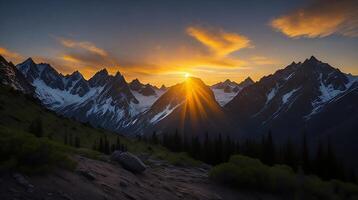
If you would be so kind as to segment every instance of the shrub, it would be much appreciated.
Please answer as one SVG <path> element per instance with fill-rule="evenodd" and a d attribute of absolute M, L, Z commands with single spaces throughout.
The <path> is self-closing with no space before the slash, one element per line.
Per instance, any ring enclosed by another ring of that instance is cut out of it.
<path fill-rule="evenodd" d="M 269 192 L 294 197 L 298 195 L 305 198 L 310 199 L 354 199 L 358 197 L 358 186 L 351 183 L 346 183 L 339 181 L 322 181 L 319 177 L 313 176 L 297 175 L 290 167 L 283 165 L 276 165 L 271 167 L 263 164 L 259 160 L 240 155 L 235 155 L 230 158 L 229 162 L 218 165 L 211 169 L 209 176 L 212 180 L 241 189 L 241 188 L 252 190 Z"/>
<path fill-rule="evenodd" d="M 46 138 L 38 138 L 33 135 L 18 131 L 10 130 L 0 127 L 0 163 L 3 169 L 14 169 L 29 173 L 39 173 L 46 172 L 55 166 L 63 167 L 69 169 L 74 168 L 75 164 L 72 160 L 68 158 L 64 152 L 59 150 L 58 145 Z"/>

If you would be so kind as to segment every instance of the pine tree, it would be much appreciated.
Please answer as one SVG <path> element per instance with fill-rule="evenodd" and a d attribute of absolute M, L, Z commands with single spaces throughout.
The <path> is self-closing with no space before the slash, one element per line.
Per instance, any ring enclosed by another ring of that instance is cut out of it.
<path fill-rule="evenodd" d="M 98 147 L 99 151 L 100 152 L 104 153 L 104 143 L 102 137 L 100 137 L 99 149 Z"/>
<path fill-rule="evenodd" d="M 114 144 L 111 145 L 111 150 L 110 151 L 111 153 L 115 151 L 116 149 L 116 145 Z"/>
<path fill-rule="evenodd" d="M 205 163 L 206 162 L 211 164 L 213 163 L 212 154 L 212 148 L 211 143 L 210 141 L 208 132 L 206 132 L 205 135 L 203 146 L 202 157 Z"/>
<path fill-rule="evenodd" d="M 151 141 L 153 144 L 158 144 L 158 140 L 156 132 L 157 131 L 153 131 Z"/>
<path fill-rule="evenodd" d="M 193 158 L 198 159 L 200 158 L 201 152 L 201 146 L 198 136 L 196 136 L 192 138 L 191 146 L 191 150 L 190 154 L 191 154 Z"/>
<path fill-rule="evenodd" d="M 73 136 L 71 132 L 69 135 L 69 144 L 70 146 L 74 146 Z"/>
<path fill-rule="evenodd" d="M 267 136 L 268 137 L 263 140 L 263 147 L 260 147 L 263 149 L 262 156 L 263 154 L 263 159 L 262 161 L 267 164 L 273 166 L 271 165 L 275 164 L 275 150 L 272 135 L 272 133 L 270 129 Z"/>
<path fill-rule="evenodd" d="M 121 145 L 120 140 L 119 136 L 117 136 L 115 148 L 115 150 L 120 150 L 120 143 Z"/>
<path fill-rule="evenodd" d="M 43 135 L 43 126 L 41 118 L 39 118 L 35 120 L 30 124 L 29 128 L 29 132 L 33 134 L 37 137 L 42 137 Z"/>
<path fill-rule="evenodd" d="M 307 136 L 305 131 L 303 134 L 302 145 L 301 150 L 302 148 L 302 167 L 305 173 L 307 174 L 311 173 L 310 161 L 309 156 L 309 151 L 307 143 L 307 138 L 306 138 Z"/>
<path fill-rule="evenodd" d="M 290 166 L 294 169 L 297 170 L 297 159 L 295 151 L 292 143 L 290 138 L 289 138 L 286 143 L 284 150 L 284 154 L 283 159 L 284 159 L 284 163 Z"/>
<path fill-rule="evenodd" d="M 323 177 L 324 174 L 322 170 L 324 170 L 324 152 L 322 144 L 322 142 L 320 141 L 317 147 L 316 155 L 314 163 L 315 167 L 314 165 L 314 170 L 315 174 L 321 177 Z"/>
<path fill-rule="evenodd" d="M 76 148 L 80 148 L 80 138 L 77 136 L 75 136 L 75 146 Z"/>
<path fill-rule="evenodd" d="M 68 135 L 67 130 L 64 135 L 64 144 L 67 145 L 68 145 Z"/>
<path fill-rule="evenodd" d="M 181 147 L 182 143 L 181 145 L 182 142 L 181 137 L 178 131 L 178 129 L 176 129 L 175 132 L 174 137 L 173 135 L 171 142 L 172 140 L 172 150 L 175 152 L 179 152 L 181 151 Z"/>
<path fill-rule="evenodd" d="M 109 142 L 107 138 L 107 136 L 105 136 L 104 143 L 104 153 L 108 155 L 109 153 L 110 155 L 110 146 Z"/>
<path fill-rule="evenodd" d="M 217 164 L 223 162 L 223 143 L 222 136 L 223 135 L 219 134 L 215 142 L 215 164 Z"/>

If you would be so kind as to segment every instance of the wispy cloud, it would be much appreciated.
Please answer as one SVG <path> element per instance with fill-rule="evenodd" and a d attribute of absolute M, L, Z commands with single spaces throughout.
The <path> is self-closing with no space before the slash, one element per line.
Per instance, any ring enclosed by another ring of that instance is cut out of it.
<path fill-rule="evenodd" d="M 356 37 L 358 36 L 358 0 L 316 0 L 310 5 L 304 8 L 297 9 L 292 12 L 274 19 L 269 23 L 272 27 L 290 37 L 309 37 L 307 38 L 324 37 L 333 34 L 337 34 L 345 36 Z"/>
<path fill-rule="evenodd" d="M 264 56 L 253 56 L 251 57 L 250 58 L 250 62 L 255 65 L 272 65 L 277 63 L 277 61 L 276 61 Z"/>
<path fill-rule="evenodd" d="M 94 44 L 92 42 L 86 41 L 78 41 L 62 38 L 58 38 L 58 39 L 63 46 L 70 48 L 82 49 L 93 53 L 102 56 L 107 56 L 108 54 L 105 50 L 98 47 Z"/>
<path fill-rule="evenodd" d="M 241 49 L 250 47 L 250 40 L 246 37 L 242 35 L 235 33 L 225 31 L 221 29 L 207 28 L 196 26 L 191 26 L 186 29 L 187 34 L 188 34 L 209 48 L 216 55 L 222 57 Z"/>
<path fill-rule="evenodd" d="M 59 37 L 55 37 L 64 48 L 55 60 L 59 63 L 60 67 L 66 69 L 71 68 L 68 66 L 72 66 L 72 68 L 76 68 L 82 72 L 83 72 L 84 76 L 88 78 L 93 75 L 96 71 L 105 67 L 111 72 L 115 72 L 120 68 L 119 61 L 105 50 L 99 47 L 95 44 L 91 42 L 87 41 L 80 41 Z"/>
<path fill-rule="evenodd" d="M 0 45 L 0 55 L 4 56 L 7 60 L 9 60 L 13 62 L 21 62 L 24 57 L 20 54 L 16 52 L 11 51 L 8 49 L 4 47 L 1 47 Z"/>

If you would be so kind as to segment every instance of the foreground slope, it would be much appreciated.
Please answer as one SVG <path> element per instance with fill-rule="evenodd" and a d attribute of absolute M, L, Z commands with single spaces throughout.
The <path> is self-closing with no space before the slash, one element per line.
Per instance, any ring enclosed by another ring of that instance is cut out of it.
<path fill-rule="evenodd" d="M 92 152 L 87 148 L 92 148 L 93 143 L 101 137 L 106 136 L 112 144 L 118 135 L 67 119 L 62 118 L 40 106 L 38 101 L 30 96 L 26 96 L 8 87 L 0 86 L 0 136 L 3 140 L 8 129 L 12 133 L 23 134 L 37 140 L 48 140 L 54 143 L 63 144 L 64 135 L 72 135 L 80 138 L 82 148 L 75 149 L 67 145 L 58 150 L 69 155 L 77 164 L 73 171 L 59 168 L 55 168 L 47 173 L 38 175 L 27 175 L 14 169 L 8 171 L 4 170 L 8 163 L 3 163 L 4 155 L 0 161 L 0 199 L 104 199 L 208 199 L 220 199 L 253 198 L 252 192 L 241 192 L 225 188 L 209 180 L 208 175 L 208 166 L 191 163 L 185 155 L 172 153 L 161 147 L 121 137 L 120 141 L 128 146 L 129 150 L 138 155 L 148 166 L 144 174 L 135 174 L 126 170 L 120 165 L 109 161 L 108 156 Z M 43 130 L 43 137 L 37 138 L 31 133 L 27 132 L 33 121 L 41 119 Z M 27 148 L 26 152 L 21 152 L 20 156 L 25 155 L 37 160 L 45 155 L 37 154 L 30 155 L 30 150 L 35 153 L 33 146 Z M 270 195 L 255 192 L 255 196 L 268 197 L 275 199 Z M 1 139 L 1 156 L 6 150 L 6 146 Z M 178 163 L 181 167 L 172 164 Z M 15 150 L 21 146 L 17 145 Z"/>

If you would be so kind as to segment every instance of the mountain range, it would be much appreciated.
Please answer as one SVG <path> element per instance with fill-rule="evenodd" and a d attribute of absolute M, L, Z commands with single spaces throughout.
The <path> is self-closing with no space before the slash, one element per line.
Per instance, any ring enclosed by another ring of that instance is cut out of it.
<path fill-rule="evenodd" d="M 155 131 L 160 134 L 171 133 L 176 130 L 182 133 L 201 135 L 207 132 L 211 135 L 226 134 L 234 138 L 258 138 L 271 130 L 276 141 L 281 142 L 288 140 L 299 141 L 303 133 L 307 133 L 310 143 L 316 144 L 321 140 L 333 140 L 340 155 L 357 152 L 358 148 L 355 144 L 358 142 L 358 78 L 350 74 L 346 74 L 326 63 L 319 61 L 314 56 L 302 62 L 293 63 L 282 69 L 255 82 L 249 77 L 240 83 L 228 80 L 209 86 L 199 79 L 192 77 L 183 82 L 168 88 L 164 86 L 158 88 L 149 84 L 143 84 L 137 79 L 128 83 L 119 71 L 114 75 L 108 74 L 106 68 L 98 72 L 87 81 L 78 70 L 69 75 L 63 75 L 48 64 L 42 63 L 37 64 L 30 58 L 15 66 L 0 56 L 0 71 L 1 83 L 12 87 L 25 93 L 33 94 L 48 109 L 52 110 L 61 115 L 83 122 L 87 122 L 96 127 L 100 127 L 132 136 L 139 135 L 147 135 Z"/>

